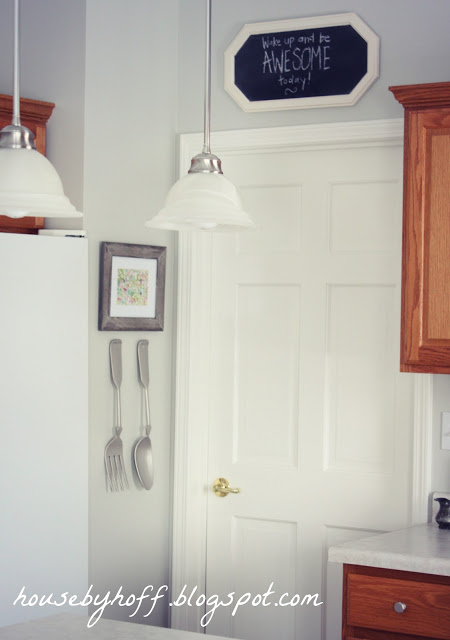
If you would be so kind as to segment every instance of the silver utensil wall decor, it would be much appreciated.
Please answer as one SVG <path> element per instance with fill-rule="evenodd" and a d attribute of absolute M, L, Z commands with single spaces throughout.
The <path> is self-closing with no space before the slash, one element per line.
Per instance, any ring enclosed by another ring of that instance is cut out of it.
<path fill-rule="evenodd" d="M 114 492 L 128 489 L 129 485 L 125 469 L 123 454 L 123 443 L 120 437 L 122 431 L 121 418 L 121 398 L 120 391 L 122 380 L 122 340 L 115 339 L 110 342 L 109 349 L 111 373 L 111 377 L 115 392 L 114 415 L 114 428 L 115 434 L 106 446 L 104 455 L 107 484 L 110 491 Z M 137 347 L 137 358 L 139 382 L 143 390 L 145 413 L 145 435 L 140 437 L 134 446 L 133 455 L 134 464 L 139 482 L 146 490 L 150 490 L 153 485 L 153 469 L 152 448 L 149 435 L 151 429 L 150 418 L 149 383 L 148 340 L 139 340 Z"/>
<path fill-rule="evenodd" d="M 137 474 L 141 483 L 146 490 L 150 490 L 153 484 L 153 465 L 151 441 L 149 436 L 151 427 L 150 420 L 149 393 L 149 375 L 148 352 L 148 340 L 142 340 L 138 342 L 137 351 L 139 379 L 141 385 L 143 389 L 145 405 L 145 436 L 141 437 L 136 444 L 134 450 L 134 460 Z"/>
<path fill-rule="evenodd" d="M 122 431 L 121 420 L 121 403 L 120 390 L 122 379 L 122 340 L 116 339 L 111 341 L 109 350 L 110 354 L 111 379 L 115 388 L 115 436 L 110 440 L 106 446 L 104 455 L 106 472 L 110 491 L 118 491 L 128 489 L 129 487 L 123 460 L 123 443 L 120 437 Z"/>

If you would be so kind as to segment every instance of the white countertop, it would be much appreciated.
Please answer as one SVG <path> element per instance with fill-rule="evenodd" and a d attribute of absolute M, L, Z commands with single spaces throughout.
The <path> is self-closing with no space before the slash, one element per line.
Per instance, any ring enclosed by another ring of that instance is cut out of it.
<path fill-rule="evenodd" d="M 101 619 L 91 628 L 87 628 L 88 616 L 79 616 L 68 613 L 0 628 L 0 640 L 7 640 L 195 640 L 199 639 L 206 640 L 218 640 L 217 636 L 200 634 L 139 624 Z"/>
<path fill-rule="evenodd" d="M 439 575 L 450 576 L 450 530 L 442 530 L 433 522 L 358 540 L 330 547 L 328 554 L 328 560 L 334 562 L 416 572 Z"/>

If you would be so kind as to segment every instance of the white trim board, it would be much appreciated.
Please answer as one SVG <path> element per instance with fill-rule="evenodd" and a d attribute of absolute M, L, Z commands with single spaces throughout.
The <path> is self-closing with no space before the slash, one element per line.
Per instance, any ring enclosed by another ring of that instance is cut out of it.
<path fill-rule="evenodd" d="M 210 261 L 211 236 L 205 233 L 180 233 L 178 248 L 178 290 L 175 387 L 175 416 L 173 502 L 173 537 L 171 588 L 174 599 L 186 585 L 198 585 L 198 594 L 204 592 L 205 582 L 206 548 L 207 496 L 209 479 L 207 473 L 208 427 L 208 380 L 209 362 L 199 358 L 201 353 L 209 353 L 209 307 L 211 290 L 208 265 Z M 354 148 L 360 146 L 387 146 L 403 144 L 403 120 L 396 119 L 302 126 L 218 132 L 212 134 L 212 149 L 223 159 L 229 153 L 245 153 L 256 150 L 261 154 L 309 148 Z M 431 452 L 431 417 L 432 393 L 431 376 L 416 374 L 415 393 L 415 420 L 413 442 L 411 504 L 411 524 L 427 521 L 427 504 L 430 487 Z M 171 607 L 171 627 L 204 633 L 200 625 L 201 607 Z M 185 134 L 180 136 L 180 176 L 187 172 L 191 158 L 202 148 L 202 134 Z"/>

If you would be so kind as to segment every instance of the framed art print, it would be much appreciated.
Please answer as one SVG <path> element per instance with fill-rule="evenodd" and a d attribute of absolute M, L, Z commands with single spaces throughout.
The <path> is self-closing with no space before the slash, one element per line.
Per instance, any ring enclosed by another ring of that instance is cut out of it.
<path fill-rule="evenodd" d="M 100 251 L 100 285 L 99 308 L 99 330 L 163 330 L 164 320 L 164 302 L 166 251 L 165 247 L 120 243 L 101 242 Z"/>

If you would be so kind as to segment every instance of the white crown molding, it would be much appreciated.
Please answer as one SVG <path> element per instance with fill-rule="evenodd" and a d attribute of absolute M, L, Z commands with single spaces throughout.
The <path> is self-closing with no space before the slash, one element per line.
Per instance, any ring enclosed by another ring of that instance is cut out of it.
<path fill-rule="evenodd" d="M 403 119 L 385 119 L 383 120 L 331 123 L 316 125 L 305 125 L 285 127 L 222 131 L 211 133 L 211 145 L 214 153 L 220 156 L 230 152 L 246 152 L 252 150 L 256 150 L 267 153 L 290 149 L 316 147 L 325 148 L 367 146 L 388 144 L 400 144 L 403 139 Z M 180 176 L 189 170 L 190 158 L 202 148 L 203 134 L 197 133 L 180 135 Z"/>

